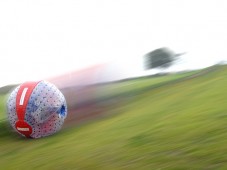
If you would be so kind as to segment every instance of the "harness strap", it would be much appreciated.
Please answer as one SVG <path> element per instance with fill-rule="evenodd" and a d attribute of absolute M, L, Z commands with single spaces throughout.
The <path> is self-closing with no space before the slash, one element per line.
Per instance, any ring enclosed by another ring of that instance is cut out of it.
<path fill-rule="evenodd" d="M 31 95 L 34 89 L 39 82 L 26 82 L 21 85 L 18 91 L 16 98 L 16 111 L 18 119 L 18 120 L 15 125 L 16 128 L 18 132 L 26 136 L 26 137 L 30 137 L 30 136 L 32 133 L 32 127 L 25 121 L 25 117 L 27 105 L 29 101 Z"/>

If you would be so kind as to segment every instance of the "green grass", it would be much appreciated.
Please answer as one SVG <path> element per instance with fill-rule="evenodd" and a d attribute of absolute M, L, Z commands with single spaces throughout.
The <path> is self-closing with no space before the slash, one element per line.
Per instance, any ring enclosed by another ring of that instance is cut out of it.
<path fill-rule="evenodd" d="M 158 87 L 169 82 L 175 81 L 183 78 L 188 77 L 197 73 L 201 71 L 196 70 L 198 71 L 191 71 L 189 72 L 172 74 L 164 76 L 152 77 L 147 77 L 135 79 L 130 79 L 126 81 L 121 81 L 109 84 L 98 86 L 96 88 L 96 96 L 101 97 L 106 97 L 122 95 L 129 93 L 132 93 L 155 86 L 156 87 Z"/>
<path fill-rule="evenodd" d="M 227 169 L 227 128 L 226 124 L 227 120 L 227 66 L 221 66 L 216 70 L 198 77 L 174 83 L 164 85 L 158 88 L 152 89 L 130 98 L 122 106 L 116 107 L 110 107 L 110 111 L 118 113 L 118 114 L 111 116 L 82 125 L 71 128 L 65 129 L 55 135 L 46 138 L 35 140 L 24 139 L 15 135 L 11 132 L 6 122 L 0 122 L 0 164 L 2 169 L 107 169 L 111 170 L 120 169 L 186 169 Z"/>
<path fill-rule="evenodd" d="M 6 118 L 6 104 L 7 96 L 5 95 L 0 95 L 0 122 L 1 120 Z"/>

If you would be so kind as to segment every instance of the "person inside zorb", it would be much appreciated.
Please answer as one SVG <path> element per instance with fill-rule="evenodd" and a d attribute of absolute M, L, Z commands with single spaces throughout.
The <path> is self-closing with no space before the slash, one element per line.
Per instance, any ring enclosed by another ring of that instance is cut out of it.
<path fill-rule="evenodd" d="M 27 82 L 22 84 L 13 90 L 9 96 L 7 103 L 7 107 L 8 119 L 11 125 L 14 129 L 16 131 L 20 134 L 29 138 L 38 138 L 48 136 L 58 132 L 61 128 L 67 115 L 67 108 L 66 101 L 63 95 L 57 87 L 50 83 L 45 81 L 41 81 L 37 82 Z"/>

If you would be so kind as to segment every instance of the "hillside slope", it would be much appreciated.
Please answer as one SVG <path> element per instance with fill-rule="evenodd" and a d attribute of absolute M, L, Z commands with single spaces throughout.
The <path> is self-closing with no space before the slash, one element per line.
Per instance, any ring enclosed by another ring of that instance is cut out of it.
<path fill-rule="evenodd" d="M 31 140 L 22 138 L 10 133 L 5 122 L 0 123 L 1 132 L 0 135 L 0 164 L 3 169 L 90 169 L 181 169 L 227 169 L 226 159 L 227 155 L 227 143 L 226 123 L 227 97 L 226 93 L 227 89 L 227 66 L 221 66 L 216 69 L 206 74 L 174 83 L 170 83 L 156 88 L 151 88 L 119 101 L 116 105 L 104 106 L 109 108 L 106 112 L 113 115 L 96 121 L 71 128 L 66 128 L 59 133 L 50 137 L 37 140 Z"/>

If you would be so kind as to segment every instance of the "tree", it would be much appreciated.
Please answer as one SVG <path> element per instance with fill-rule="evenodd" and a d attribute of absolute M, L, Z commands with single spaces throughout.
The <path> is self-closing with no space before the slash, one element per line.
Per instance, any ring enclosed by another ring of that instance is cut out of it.
<path fill-rule="evenodd" d="M 176 54 L 171 50 L 165 47 L 163 47 L 150 52 L 145 55 L 145 69 L 149 69 L 158 68 L 165 69 L 171 66 L 178 57 L 179 56 L 184 54 L 185 53 L 180 54 Z"/>

